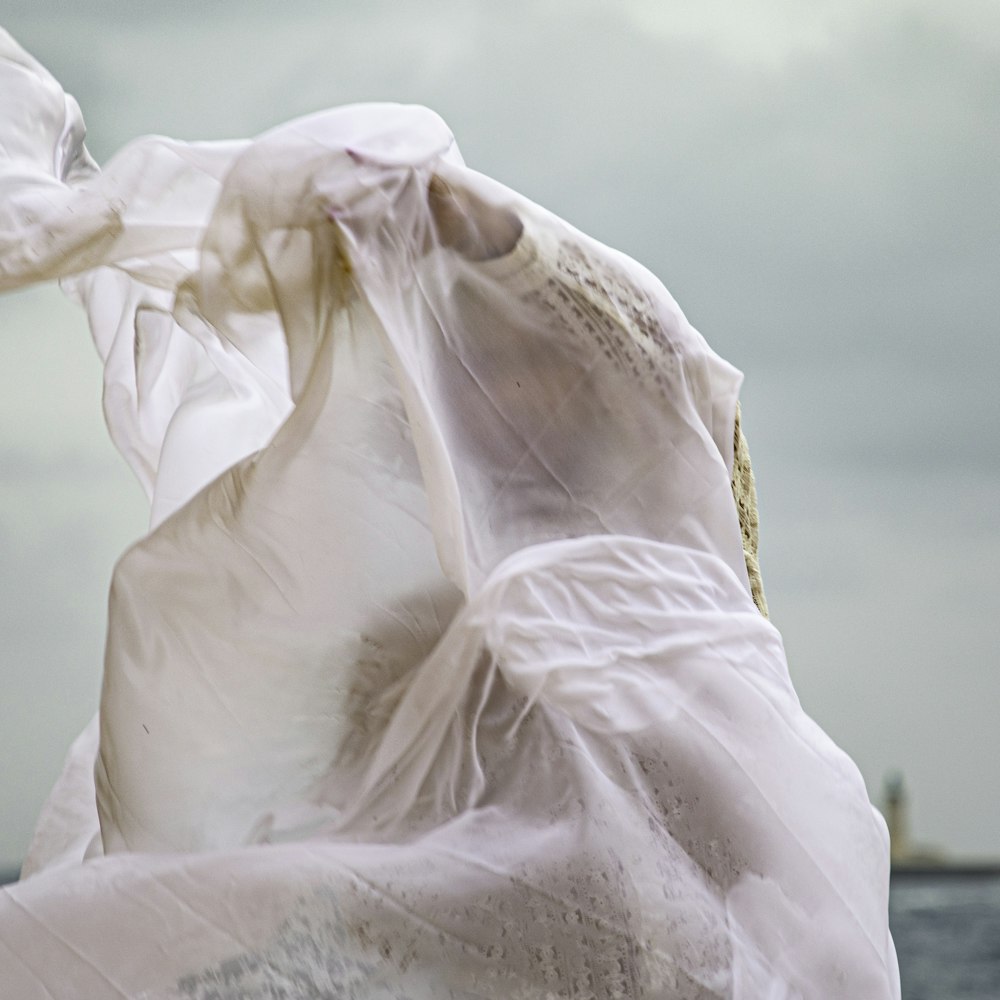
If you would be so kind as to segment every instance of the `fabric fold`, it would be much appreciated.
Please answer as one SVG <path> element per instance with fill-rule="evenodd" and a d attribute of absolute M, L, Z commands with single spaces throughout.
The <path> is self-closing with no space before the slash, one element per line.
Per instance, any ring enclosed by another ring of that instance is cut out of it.
<path fill-rule="evenodd" d="M 274 996 L 597 998 L 899 997 L 898 976 L 887 924 L 888 838 L 852 762 L 802 711 L 789 677 L 780 636 L 754 603 L 740 511 L 733 494 L 740 372 L 716 355 L 652 273 L 464 163 L 448 126 L 428 108 L 359 104 L 298 119 L 249 142 L 187 144 L 156 137 L 136 140 L 99 171 L 86 152 L 79 108 L 40 65 L 0 34 L 0 268 L 3 288 L 58 278 L 85 308 L 105 370 L 104 408 L 110 434 L 151 498 L 151 530 L 120 558 L 112 582 L 99 724 L 76 747 L 40 821 L 25 881 L 0 891 L 0 977 L 18 997 L 240 998 Z"/>

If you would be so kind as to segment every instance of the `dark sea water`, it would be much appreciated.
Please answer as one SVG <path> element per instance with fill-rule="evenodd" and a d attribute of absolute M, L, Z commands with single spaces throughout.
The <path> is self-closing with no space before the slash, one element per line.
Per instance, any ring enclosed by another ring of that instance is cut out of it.
<path fill-rule="evenodd" d="M 1000 1000 L 1000 878 L 996 877 L 893 877 L 890 899 L 890 922 L 899 960 L 903 1000 Z"/>

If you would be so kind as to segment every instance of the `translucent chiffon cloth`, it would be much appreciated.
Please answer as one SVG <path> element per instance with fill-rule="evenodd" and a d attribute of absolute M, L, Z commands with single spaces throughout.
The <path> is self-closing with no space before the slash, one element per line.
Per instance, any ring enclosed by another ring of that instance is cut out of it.
<path fill-rule="evenodd" d="M 40 65 L 0 34 L 0 278 L 5 289 L 56 278 L 85 306 L 104 365 L 108 430 L 151 497 L 152 530 L 121 558 L 113 577 L 100 721 L 80 737 L 42 815 L 23 881 L 0 892 L 0 992 L 9 997 L 278 998 L 880 998 L 900 995 L 887 917 L 888 839 L 855 767 L 798 706 L 778 633 L 753 605 L 730 482 L 739 373 L 714 354 L 651 273 L 464 165 L 446 124 L 425 108 L 372 104 L 334 109 L 281 127 L 252 142 L 189 144 L 148 137 L 128 146 L 100 172 L 84 150 L 80 110 Z"/>

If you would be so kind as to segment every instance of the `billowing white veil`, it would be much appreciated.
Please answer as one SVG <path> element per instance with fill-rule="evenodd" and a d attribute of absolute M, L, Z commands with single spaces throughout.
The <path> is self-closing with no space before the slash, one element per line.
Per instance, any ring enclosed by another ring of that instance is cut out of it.
<path fill-rule="evenodd" d="M 854 765 L 799 708 L 778 634 L 752 601 L 731 481 L 738 372 L 714 354 L 648 271 L 464 165 L 448 127 L 429 110 L 391 105 L 348 106 L 294 122 L 247 143 L 187 144 L 151 137 L 128 146 L 100 173 L 83 148 L 80 111 L 42 67 L 0 34 L 0 280 L 5 288 L 58 277 L 86 308 L 104 367 L 109 432 L 150 495 L 153 529 L 120 560 L 113 581 L 99 727 L 81 736 L 41 819 L 24 880 L 0 893 L 0 991 L 5 997 L 284 998 L 878 998 L 899 996 L 887 919 L 888 841 Z"/>

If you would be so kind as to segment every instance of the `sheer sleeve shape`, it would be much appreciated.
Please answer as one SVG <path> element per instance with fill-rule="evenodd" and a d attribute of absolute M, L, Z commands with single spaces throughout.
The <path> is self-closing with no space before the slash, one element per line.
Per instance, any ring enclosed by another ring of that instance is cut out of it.
<path fill-rule="evenodd" d="M 803 712 L 790 681 L 780 637 L 753 602 L 731 483 L 739 373 L 714 353 L 653 274 L 464 164 L 448 126 L 428 109 L 388 104 L 346 106 L 288 123 L 250 142 L 192 144 L 141 138 L 99 170 L 85 151 L 80 110 L 40 65 L 0 34 L 0 263 L 3 288 L 58 278 L 85 308 L 105 369 L 104 407 L 110 434 L 151 498 L 151 531 L 120 558 L 112 581 L 99 728 L 80 739 L 40 821 L 28 878 L 0 893 L 0 976 L 19 998 L 50 997 L 634 998 L 898 997 L 898 976 L 887 924 L 888 840 L 855 766 Z"/>

